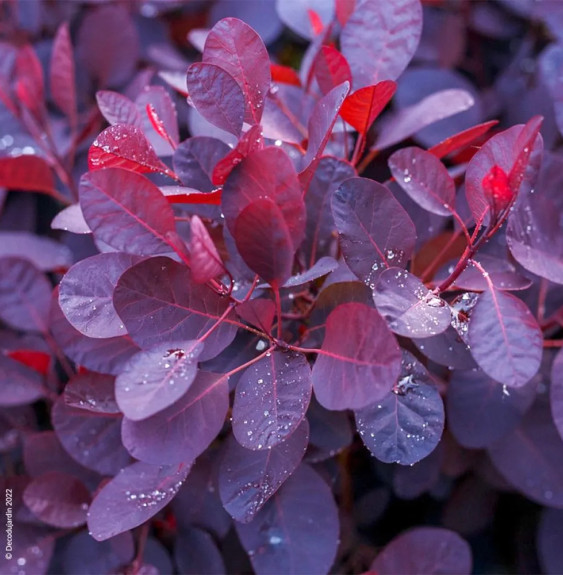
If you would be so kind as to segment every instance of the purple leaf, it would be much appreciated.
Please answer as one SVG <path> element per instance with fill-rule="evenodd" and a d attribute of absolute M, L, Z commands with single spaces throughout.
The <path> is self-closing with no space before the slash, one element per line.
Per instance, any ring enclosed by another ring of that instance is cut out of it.
<path fill-rule="evenodd" d="M 526 414 L 518 427 L 506 435 L 489 448 L 489 454 L 494 465 L 506 480 L 530 499 L 543 505 L 561 508 L 563 504 L 563 442 L 551 419 L 547 401 L 542 401 L 541 397 Z"/>
<path fill-rule="evenodd" d="M 77 234 L 86 234 L 91 233 L 91 230 L 84 219 L 79 203 L 73 204 L 62 210 L 54 217 L 51 223 L 51 229 L 58 229 L 71 232 Z"/>
<path fill-rule="evenodd" d="M 553 103 L 555 114 L 556 123 L 560 133 L 563 133 L 563 86 L 561 72 L 563 68 L 563 49 L 560 43 L 550 43 L 544 51 L 540 54 L 539 61 L 540 73 L 543 81 L 548 87 Z"/>
<path fill-rule="evenodd" d="M 560 535 L 563 529 L 563 510 L 559 509 L 544 508 L 541 517 L 537 533 L 537 538 L 536 542 L 539 561 L 546 575 L 557 575 L 561 568 L 563 561 L 563 550 L 561 544 Z"/>
<path fill-rule="evenodd" d="M 526 127 L 519 125 L 497 134 L 488 140 L 473 157 L 467 167 L 465 181 L 465 190 L 467 201 L 474 219 L 477 222 L 485 217 L 491 206 L 491 202 L 487 198 L 482 182 L 495 166 L 501 169 L 507 174 L 511 172 L 520 151 L 517 146 L 520 137 Z M 523 168 L 525 187 L 521 190 L 526 193 L 533 184 L 536 178 L 543 148 L 543 141 L 540 136 L 535 139 L 535 143 L 529 144 L 530 152 L 529 160 Z M 518 193 L 520 186 L 511 191 L 513 195 Z"/>
<path fill-rule="evenodd" d="M 97 136 L 90 148 L 88 154 L 89 169 L 93 171 L 105 168 L 119 168 L 138 173 L 163 173 L 175 179 L 175 175 L 158 157 L 141 129 L 133 125 L 117 124 L 107 128 Z"/>
<path fill-rule="evenodd" d="M 333 192 L 346 180 L 357 175 L 353 167 L 349 163 L 333 157 L 323 157 L 319 161 L 309 185 L 305 199 L 307 212 L 307 223 L 305 239 L 301 248 L 304 252 L 309 265 L 313 264 L 319 256 L 329 255 L 331 244 L 334 240 L 332 236 L 336 229 L 331 209 L 331 200 Z"/>
<path fill-rule="evenodd" d="M 537 322 L 524 302 L 512 295 L 493 289 L 489 289 L 481 295 L 470 316 L 468 335 L 468 340 L 473 357 L 483 371 L 500 383 L 517 388 L 526 384 L 538 371 L 543 351 L 543 336 Z"/>
<path fill-rule="evenodd" d="M 274 301 L 267 299 L 253 299 L 237 305 L 236 312 L 244 321 L 268 333 L 269 333 L 272 327 L 276 312 Z"/>
<path fill-rule="evenodd" d="M 166 466 L 137 462 L 119 471 L 117 475 L 98 492 L 91 505 L 88 514 L 88 526 L 93 538 L 99 541 L 103 541 L 142 524 L 161 510 L 176 494 L 190 470 L 190 466 L 182 464 Z M 108 517 L 113 518 L 109 522 Z"/>
<path fill-rule="evenodd" d="M 230 438 L 225 445 L 219 476 L 219 491 L 224 507 L 237 522 L 248 523 L 291 475 L 303 458 L 306 450 L 309 434 L 309 427 L 305 419 L 289 438 L 268 450 L 254 451 L 242 447 L 234 438 Z"/>
<path fill-rule="evenodd" d="M 415 52 L 418 45 L 422 29 L 422 10 L 419 0 L 398 0 L 388 3 L 375 0 L 366 0 L 358 3 L 343 28 L 340 39 L 342 52 L 350 63 L 355 90 L 385 80 L 396 80 L 407 66 Z"/>
<path fill-rule="evenodd" d="M 282 212 L 275 202 L 270 198 L 256 200 L 245 206 L 235 220 L 233 234 L 238 251 L 247 265 L 262 278 L 272 285 L 282 286 L 291 275 L 294 252 L 292 238 Z"/>
<path fill-rule="evenodd" d="M 298 178 L 291 160 L 285 151 L 277 147 L 269 147 L 248 155 L 231 173 L 223 189 L 222 206 L 225 217 L 231 233 L 235 234 L 236 221 L 240 213 L 250 204 L 257 200 L 271 199 L 281 211 L 291 237 L 294 249 L 298 248 L 304 236 L 305 224 L 305 212 L 301 189 Z"/>
<path fill-rule="evenodd" d="M 224 266 L 213 241 L 206 227 L 200 218 L 196 215 L 191 217 L 190 226 L 190 239 L 188 249 L 190 256 L 190 269 L 195 282 L 200 283 L 206 283 L 224 272 Z"/>
<path fill-rule="evenodd" d="M 0 257 L 0 319 L 16 329 L 28 331 L 37 331 L 46 332 L 47 328 L 51 294 L 51 285 L 47 278 L 28 260 L 15 257 Z"/>
<path fill-rule="evenodd" d="M 142 129 L 142 120 L 138 109 L 134 102 L 120 93 L 108 90 L 101 90 L 96 93 L 96 99 L 99 110 L 109 124 L 114 125 L 120 124 L 134 126 Z"/>
<path fill-rule="evenodd" d="M 438 575 L 446 573 L 455 573 L 459 575 L 469 575 L 472 571 L 472 557 L 471 550 L 467 542 L 456 533 L 443 528 L 431 527 L 420 527 L 411 529 L 394 538 L 378 555 L 371 565 L 370 571 L 392 575 L 416 575 L 422 573 L 426 575 Z"/>
<path fill-rule="evenodd" d="M 79 331 L 85 335 L 95 338 L 107 338 L 125 334 L 126 330 L 113 305 L 113 292 L 119 278 L 123 272 L 139 261 L 138 257 L 122 253 L 103 253 L 82 260 L 71 267 L 59 284 L 59 304 L 68 321 Z"/>
<path fill-rule="evenodd" d="M 60 396 L 54 404 L 52 412 L 52 423 L 59 440 L 70 456 L 83 466 L 105 475 L 113 475 L 130 462 L 130 456 L 121 444 L 120 431 L 122 417 L 118 414 L 108 414 L 90 411 L 66 405 L 64 397 Z"/>
<path fill-rule="evenodd" d="M 367 178 L 351 178 L 344 182 L 332 197 L 332 211 L 340 239 L 341 248 L 347 264 L 356 276 L 373 288 L 378 277 L 386 268 L 403 266 L 410 258 L 414 249 L 416 238 L 415 227 L 407 213 L 386 187 Z"/>
<path fill-rule="evenodd" d="M 53 271 L 68 267 L 72 264 L 73 258 L 72 252 L 64 245 L 46 237 L 42 237 L 25 232 L 0 232 L 0 258 L 5 257 L 15 257 L 28 260 L 38 269 L 42 271 Z"/>
<path fill-rule="evenodd" d="M 81 531 L 70 538 L 64 551 L 62 562 L 66 573 L 72 573 L 78 575 L 97 575 L 114 572 L 134 559 L 135 549 L 132 533 L 127 532 L 103 542 L 97 542 L 85 531 Z"/>
<path fill-rule="evenodd" d="M 50 88 L 52 99 L 69 120 L 71 127 L 75 128 L 77 121 L 77 114 L 74 57 L 68 23 L 63 23 L 59 28 L 55 37 L 53 44 L 50 66 Z"/>
<path fill-rule="evenodd" d="M 293 276 L 288 280 L 287 280 L 283 286 L 285 288 L 300 286 L 327 275 L 331 272 L 338 268 L 338 263 L 334 258 L 328 257 L 322 257 L 310 268 L 302 273 Z"/>
<path fill-rule="evenodd" d="M 225 18 L 216 23 L 207 36 L 202 58 L 203 63 L 216 65 L 230 74 L 238 84 L 242 91 L 245 101 L 245 121 L 250 124 L 258 124 L 261 118 L 264 104 L 264 100 L 270 86 L 270 62 L 267 50 L 259 35 L 247 24 L 236 18 Z"/>
<path fill-rule="evenodd" d="M 166 235 L 175 232 L 174 215 L 166 199 L 155 185 L 143 176 L 121 169 L 110 168 L 85 174 L 80 181 L 80 202 L 85 219 L 97 239 L 101 240 L 120 251 L 142 255 L 151 255 L 173 251 Z"/>
<path fill-rule="evenodd" d="M 408 337 L 424 338 L 442 333 L 450 326 L 451 318 L 451 311 L 446 301 L 442 299 L 426 288 L 418 278 L 405 270 L 398 268 L 390 268 L 382 273 L 373 291 L 373 297 L 377 309 L 387 322 L 391 330 L 396 334 Z"/>
<path fill-rule="evenodd" d="M 257 514 L 252 522 L 246 524 L 240 523 L 234 524 L 242 544 L 249 556 L 256 575 L 272 573 L 297 574 L 328 573 L 335 558 L 338 545 L 339 531 L 338 512 L 330 489 L 323 479 L 313 469 L 306 465 L 301 465 Z M 322 521 L 314 521 L 315 517 L 322 517 Z"/>
<path fill-rule="evenodd" d="M 454 208 L 456 190 L 454 182 L 446 168 L 438 158 L 431 153 L 415 147 L 408 147 L 395 152 L 389 159 L 389 167 L 394 178 L 407 194 L 419 205 L 426 210 L 442 216 L 450 216 Z"/>
<path fill-rule="evenodd" d="M 122 429 L 122 437 L 124 445 L 135 458 L 151 463 L 167 464 L 190 463 L 203 453 L 216 437 L 222 428 L 228 408 L 228 385 L 225 377 L 200 371 L 188 391 L 172 405 L 149 418 L 138 421 L 124 419 Z"/>
<path fill-rule="evenodd" d="M 196 284 L 192 281 L 189 269 L 168 258 L 156 257 L 143 261 L 129 269 L 121 276 L 114 293 L 114 304 L 132 339 L 144 349 L 169 342 L 178 341 L 197 340 L 216 324 L 228 308 L 228 300 L 222 297 L 205 285 Z M 237 328 L 226 317 L 216 329 L 206 338 L 204 351 L 201 355 L 202 361 L 215 356 L 231 343 L 236 334 Z M 153 281 L 155 277 L 159 278 L 157 282 Z"/>
<path fill-rule="evenodd" d="M 201 63 L 195 63 L 188 68 L 187 85 L 190 97 L 197 111 L 208 121 L 219 128 L 239 137 L 242 129 L 245 109 L 245 98 L 239 85 L 232 75 L 220 67 L 213 64 Z"/>
<path fill-rule="evenodd" d="M 473 449 L 486 448 L 515 428 L 534 400 L 537 387 L 532 382 L 522 387 L 508 390 L 506 387 L 490 378 L 479 369 L 467 371 L 457 371 L 452 374 L 449 385 L 446 404 L 448 416 L 449 428 L 455 438 L 462 446 Z"/>
<path fill-rule="evenodd" d="M 42 521 L 49 525 L 62 528 L 73 528 L 82 525 L 86 522 L 86 513 L 90 500 L 90 493 L 81 481 L 68 474 L 57 471 L 52 471 L 34 478 L 27 486 L 23 494 L 23 499 L 27 507 Z"/>
<path fill-rule="evenodd" d="M 115 377 L 88 371 L 87 373 L 79 373 L 69 380 L 64 389 L 64 398 L 66 405 L 98 413 L 109 414 L 116 414 L 120 411 L 115 398 Z"/>
<path fill-rule="evenodd" d="M 328 409 L 340 410 L 349 408 L 360 409 L 386 396 L 393 386 L 400 372 L 401 364 L 401 354 L 396 341 L 383 319 L 376 310 L 359 303 L 347 303 L 339 306 L 329 315 L 326 324 L 326 335 L 312 372 L 315 395 L 320 404 Z"/>
<path fill-rule="evenodd" d="M 186 139 L 179 145 L 174 154 L 173 161 L 174 169 L 184 185 L 194 188 L 203 192 L 210 192 L 216 188 L 212 182 L 212 176 L 214 168 L 219 161 L 228 154 L 230 150 L 229 146 L 220 140 L 214 138 L 203 136 Z"/>
<path fill-rule="evenodd" d="M 237 384 L 232 418 L 234 435 L 239 443 L 247 449 L 270 449 L 288 438 L 297 428 L 303 419 L 309 403 L 312 389 L 311 371 L 304 354 L 277 350 L 268 354 L 246 370 Z"/>
<path fill-rule="evenodd" d="M 36 371 L 23 365 L 19 362 L 15 360 L 0 354 L 0 406 L 13 406 L 30 404 L 41 398 L 45 395 L 42 379 Z"/>
<path fill-rule="evenodd" d="M 402 465 L 412 465 L 424 458 L 434 450 L 441 438 L 444 425 L 444 406 L 438 390 L 433 383 L 427 369 L 410 354 L 404 350 L 400 375 L 394 389 L 380 401 L 355 412 L 357 428 L 364 443 L 375 457 L 386 463 L 398 463 Z"/>
<path fill-rule="evenodd" d="M 178 122 L 176 108 L 174 102 L 165 88 L 161 86 L 147 86 L 137 97 L 135 101 L 140 113 L 143 131 L 159 156 L 169 156 L 173 154 L 174 150 L 172 146 L 176 146 L 179 141 Z"/>
<path fill-rule="evenodd" d="M 315 77 L 323 95 L 326 94 L 335 87 L 345 82 L 351 83 L 352 79 L 349 64 L 342 54 L 332 46 L 322 46 L 320 50 L 317 54 L 313 62 L 311 72 Z"/>
<path fill-rule="evenodd" d="M 194 526 L 183 530 L 177 536 L 174 554 L 176 564 L 180 572 L 184 575 L 200 575 L 205 574 L 222 575 L 226 573 L 224 562 L 216 543 L 211 535 L 205 531 Z"/>
<path fill-rule="evenodd" d="M 119 4 L 107 4 L 98 6 L 93 10 L 88 12 L 82 20 L 78 34 L 77 49 L 79 56 L 79 61 L 101 86 L 119 86 L 128 80 L 135 70 L 140 50 L 140 43 L 136 27 L 126 6 Z"/>
<path fill-rule="evenodd" d="M 551 373 L 550 400 L 551 412 L 554 423 L 561 437 L 563 438 L 563 350 L 560 350 L 557 355 L 553 363 Z"/>
<path fill-rule="evenodd" d="M 127 336 L 116 337 L 104 339 L 96 339 L 90 338 L 77 331 L 68 321 L 61 310 L 55 293 L 55 297 L 51 304 L 50 329 L 57 343 L 68 357 L 78 364 L 97 372 L 116 374 L 120 373 L 125 362 L 140 349 Z"/>
<path fill-rule="evenodd" d="M 307 151 L 303 160 L 303 165 L 308 169 L 299 176 L 308 182 L 312 177 L 312 172 L 316 166 L 316 162 L 321 157 L 330 137 L 341 107 L 350 89 L 350 82 L 344 82 L 331 90 L 316 103 L 308 122 L 308 144 Z"/>
<path fill-rule="evenodd" d="M 115 389 L 116 400 L 123 414 L 129 419 L 136 421 L 148 418 L 175 403 L 189 388 L 194 380 L 197 370 L 197 360 L 203 349 L 203 344 L 196 341 L 183 341 L 161 344 L 148 351 L 142 351 L 133 356 L 124 367 L 122 372 L 117 376 Z"/>
<path fill-rule="evenodd" d="M 469 92 L 459 89 L 448 89 L 439 91 L 426 97 L 416 104 L 403 109 L 381 122 L 378 137 L 371 150 L 380 150 L 390 147 L 408 138 L 423 128 L 443 119 L 468 109 L 474 104 L 474 100 Z"/>

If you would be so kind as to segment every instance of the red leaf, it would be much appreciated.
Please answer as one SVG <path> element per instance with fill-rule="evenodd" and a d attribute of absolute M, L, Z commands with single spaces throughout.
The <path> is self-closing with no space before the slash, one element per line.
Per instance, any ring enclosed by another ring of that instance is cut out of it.
<path fill-rule="evenodd" d="M 235 149 L 231 150 L 226 156 L 217 162 L 213 171 L 212 178 L 212 183 L 217 186 L 223 185 L 226 181 L 229 175 L 236 165 L 237 165 L 248 155 L 263 148 L 262 128 L 259 124 L 250 128 L 240 139 Z"/>
<path fill-rule="evenodd" d="M 493 120 L 470 128 L 448 138 L 428 149 L 428 151 L 437 157 L 442 158 L 455 151 L 462 149 L 472 142 L 485 134 L 494 126 L 498 124 L 498 120 Z"/>
<path fill-rule="evenodd" d="M 211 192 L 203 192 L 186 187 L 178 186 L 164 186 L 159 188 L 170 204 L 174 203 L 220 205 L 221 203 L 222 189 L 218 189 Z"/>
<path fill-rule="evenodd" d="M 340 112 L 342 118 L 356 129 L 360 134 L 365 134 L 393 96 L 396 89 L 396 83 L 392 81 L 382 81 L 375 85 L 362 88 L 347 97 L 342 106 Z"/>
<path fill-rule="evenodd" d="M 18 189 L 24 191 L 41 192 L 55 196 L 58 194 L 50 167 L 45 160 L 37 156 L 31 155 L 23 155 L 18 157 L 0 158 L 0 186 L 10 189 Z"/>
<path fill-rule="evenodd" d="M 356 0 L 336 0 L 335 11 L 336 9 L 336 16 L 341 26 L 344 27 L 355 8 L 356 4 Z"/>
<path fill-rule="evenodd" d="M 71 127 L 75 128 L 77 121 L 77 112 L 75 79 L 74 56 L 73 49 L 70 38 L 68 23 L 63 23 L 59 28 L 53 43 L 52 54 L 50 64 L 50 83 L 51 93 L 53 100 L 60 110 L 66 115 L 70 122 Z"/>
<path fill-rule="evenodd" d="M 158 134 L 175 149 L 176 145 L 171 138 L 167 131 L 165 126 L 163 122 L 158 115 L 158 114 L 153 105 L 149 103 L 146 106 L 146 112 L 150 122 L 152 126 Z"/>
<path fill-rule="evenodd" d="M 322 46 L 315 59 L 312 68 L 312 72 L 316 79 L 323 94 L 327 94 L 332 89 L 336 86 L 346 81 L 351 82 L 351 74 L 349 65 L 345 57 L 335 48 L 331 46 Z"/>
<path fill-rule="evenodd" d="M 272 82 L 298 86 L 301 86 L 301 82 L 299 77 L 296 71 L 289 67 L 275 64 L 271 64 L 270 67 Z"/>
<path fill-rule="evenodd" d="M 314 36 L 317 36 L 323 32 L 324 26 L 323 22 L 318 13 L 308 7 L 307 13 L 311 26 Z"/>
<path fill-rule="evenodd" d="M 159 159 L 143 133 L 137 126 L 118 124 L 105 129 L 95 140 L 89 150 L 88 157 L 89 167 L 92 171 L 104 168 L 120 168 L 139 173 L 153 173 L 158 172 L 163 173 L 174 179 L 178 179 L 176 175 Z"/>
<path fill-rule="evenodd" d="M 47 374 L 51 360 L 51 356 L 44 352 L 34 350 L 22 349 L 20 350 L 15 350 L 7 352 L 7 356 L 32 369 L 43 375 Z"/>
<path fill-rule="evenodd" d="M 193 278 L 196 283 L 205 283 L 224 272 L 224 267 L 220 257 L 206 227 L 198 216 L 194 215 L 191 220 L 190 227 L 191 235 L 189 244 L 190 262 L 190 266 Z"/>
<path fill-rule="evenodd" d="M 543 121 L 543 116 L 534 116 L 527 122 L 517 139 L 515 146 L 516 155 L 513 166 L 508 174 L 508 184 L 514 194 L 518 193 L 521 184 L 524 178 L 525 173 L 533 147 L 535 141 Z"/>
<path fill-rule="evenodd" d="M 42 124 L 45 117 L 44 92 L 44 86 L 43 71 L 39 60 L 35 52 L 31 46 L 27 45 L 19 49 L 16 58 L 15 68 L 16 88 L 16 93 L 18 98 L 33 115 L 38 122 Z"/>
<path fill-rule="evenodd" d="M 514 194 L 509 185 L 509 178 L 502 168 L 495 164 L 482 180 L 482 185 L 485 197 L 495 213 L 498 213 L 503 210 L 509 205 L 513 198 Z"/>

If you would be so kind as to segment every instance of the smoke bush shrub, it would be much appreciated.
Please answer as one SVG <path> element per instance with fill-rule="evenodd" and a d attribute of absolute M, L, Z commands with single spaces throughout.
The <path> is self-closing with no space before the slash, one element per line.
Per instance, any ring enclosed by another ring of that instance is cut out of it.
<path fill-rule="evenodd" d="M 563 315 L 562 88 L 561 6 L 508 1 L 483 3 L 398 0 L 219 1 L 21 2 L 3 3 L 0 54 L 0 445 L 10 532 L 1 561 L 2 573 L 363 573 L 560 572 L 563 556 L 556 534 L 563 530 L 563 351 Z M 537 536 L 537 546 L 519 546 Z"/>

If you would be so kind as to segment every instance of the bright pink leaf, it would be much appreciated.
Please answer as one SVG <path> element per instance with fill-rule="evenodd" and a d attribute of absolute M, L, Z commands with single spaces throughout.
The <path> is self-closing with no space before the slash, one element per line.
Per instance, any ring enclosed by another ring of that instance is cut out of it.
<path fill-rule="evenodd" d="M 437 157 L 442 158 L 455 151 L 461 150 L 473 141 L 479 139 L 493 127 L 498 124 L 498 120 L 492 120 L 467 129 L 446 139 L 432 147 L 428 151 Z"/>
<path fill-rule="evenodd" d="M 396 80 L 409 63 L 417 48 L 422 30 L 422 10 L 419 0 L 395 0 L 391 2 L 381 2 L 377 0 L 367 0 L 358 5 L 348 19 L 342 31 L 340 39 L 342 52 L 350 64 L 355 89 L 375 84 L 383 80 Z"/>
<path fill-rule="evenodd" d="M 315 395 L 320 404 L 328 409 L 341 410 L 349 408 L 360 409 L 387 396 L 399 375 L 401 367 L 401 353 L 395 338 L 378 312 L 374 309 L 359 303 L 347 303 L 339 306 L 327 317 L 325 338 L 312 372 Z"/>
<path fill-rule="evenodd" d="M 386 80 L 374 85 L 361 88 L 346 98 L 341 108 L 340 113 L 343 119 L 355 128 L 360 134 L 365 135 L 375 120 L 383 110 L 394 95 L 396 88 L 396 83 L 392 81 Z"/>
<path fill-rule="evenodd" d="M 91 146 L 88 153 L 88 159 L 90 170 L 98 170 L 102 168 L 122 168 L 133 172 L 148 173 L 161 172 L 177 180 L 176 175 L 160 160 L 143 133 L 140 128 L 130 125 L 119 124 L 109 127 L 99 134 Z"/>

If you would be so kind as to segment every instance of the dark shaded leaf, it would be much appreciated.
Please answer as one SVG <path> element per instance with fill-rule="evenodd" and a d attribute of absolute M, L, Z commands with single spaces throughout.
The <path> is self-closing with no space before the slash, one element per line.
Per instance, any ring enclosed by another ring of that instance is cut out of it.
<path fill-rule="evenodd" d="M 239 137 L 242 129 L 245 110 L 245 101 L 243 93 L 237 81 L 227 72 L 222 68 L 213 64 L 195 63 L 188 68 L 187 83 L 189 95 L 197 111 L 208 121 L 219 128 Z"/>
<path fill-rule="evenodd" d="M 181 531 L 178 535 L 176 542 L 174 556 L 176 564 L 183 575 L 223 575 L 226 571 L 222 556 L 212 536 L 205 531 L 196 527 L 191 527 Z"/>
<path fill-rule="evenodd" d="M 306 450 L 309 434 L 309 427 L 305 419 L 288 439 L 268 450 L 254 451 L 242 447 L 234 438 L 230 438 L 225 445 L 219 475 L 219 491 L 224 507 L 236 521 L 246 523 L 252 520 L 256 514 L 291 475 L 303 458 Z"/>
<path fill-rule="evenodd" d="M 239 443 L 247 449 L 270 449 L 288 438 L 297 428 L 303 419 L 309 403 L 312 391 L 311 372 L 308 362 L 303 354 L 276 350 L 268 354 L 246 370 L 237 384 L 232 419 L 233 433 Z"/>
<path fill-rule="evenodd" d="M 400 372 L 401 356 L 397 342 L 383 319 L 376 310 L 359 303 L 346 303 L 337 307 L 327 318 L 325 338 L 312 372 L 315 395 L 320 404 L 328 409 L 340 410 L 349 408 L 360 409 L 386 396 L 393 386 Z"/>
<path fill-rule="evenodd" d="M 399 0 L 389 3 L 383 3 L 376 0 L 365 0 L 357 4 L 353 12 L 349 17 L 342 31 L 340 39 L 342 52 L 350 64 L 355 89 L 374 84 L 382 80 L 396 80 L 405 69 L 413 56 L 418 45 L 422 29 L 422 10 L 419 0 Z"/>
<path fill-rule="evenodd" d="M 103 541 L 123 532 L 142 524 L 153 516 L 165 506 L 176 494 L 190 470 L 190 466 L 185 464 L 166 466 L 151 465 L 143 462 L 137 462 L 123 469 L 97 493 L 90 507 L 88 514 L 88 526 L 93 538 L 99 541 Z M 108 521 L 109 516 L 112 520 Z"/>
<path fill-rule="evenodd" d="M 175 231 L 174 215 L 168 203 L 160 191 L 154 184 L 144 177 L 129 171 L 115 168 L 86 173 L 80 180 L 80 204 L 86 221 L 96 237 L 118 250 L 139 255 L 151 255 L 173 251 L 166 236 Z"/>
<path fill-rule="evenodd" d="M 46 524 L 62 528 L 72 528 L 80 526 L 86 522 L 86 513 L 90 500 L 90 493 L 81 481 L 68 474 L 57 471 L 52 471 L 39 476 L 32 480 L 27 486 L 23 494 L 23 499 L 27 507 L 40 519 Z"/>
<path fill-rule="evenodd" d="M 563 510 L 556 509 L 545 508 L 542 513 L 538 529 L 536 542 L 540 563 L 546 575 L 557 575 L 563 562 L 563 550 L 560 537 L 563 527 Z"/>
<path fill-rule="evenodd" d="M 336 555 L 339 532 L 338 512 L 329 487 L 317 473 L 307 465 L 301 465 L 279 490 L 256 515 L 253 521 L 247 524 L 239 523 L 235 524 L 241 542 L 248 554 L 257 575 L 280 573 L 291 575 L 295 574 L 328 573 Z M 322 521 L 315 521 L 314 517 L 323 517 Z"/>
<path fill-rule="evenodd" d="M 452 374 L 449 385 L 446 403 L 450 430 L 458 442 L 465 447 L 475 449 L 487 447 L 514 429 L 534 400 L 537 386 L 531 382 L 523 387 L 509 390 L 501 384 L 490 378 L 479 369 L 467 371 L 457 371 Z"/>
<path fill-rule="evenodd" d="M 411 529 L 394 538 L 380 553 L 371 565 L 370 570 L 388 575 L 416 575 L 422 573 L 426 575 L 437 575 L 447 573 L 455 573 L 461 575 L 469 575 L 472 571 L 472 557 L 471 550 L 467 542 L 456 533 L 443 528 L 431 527 L 420 527 Z"/>
<path fill-rule="evenodd" d="M 471 313 L 468 332 L 468 341 L 474 359 L 485 372 L 497 381 L 511 387 L 522 387 L 538 372 L 543 350 L 543 338 L 542 333 L 534 317 L 524 302 L 512 295 L 490 288 L 482 294 Z"/>
<path fill-rule="evenodd" d="M 434 450 L 441 438 L 444 426 L 444 406 L 438 390 L 433 383 L 426 369 L 410 353 L 403 351 L 401 372 L 393 390 L 381 400 L 355 412 L 357 428 L 364 443 L 375 457 L 386 463 L 398 463 L 402 465 L 412 465 L 424 458 Z"/>
<path fill-rule="evenodd" d="M 552 365 L 551 375 L 550 396 L 550 400 L 551 412 L 554 423 L 561 437 L 563 438 L 563 350 L 560 350 L 557 355 Z"/>
<path fill-rule="evenodd" d="M 274 301 L 267 299 L 253 299 L 236 306 L 236 311 L 240 318 L 252 325 L 268 333 L 270 332 L 275 317 L 276 311 Z"/>
<path fill-rule="evenodd" d="M 341 248 L 348 266 L 359 278 L 373 288 L 378 277 L 385 269 L 404 265 L 410 258 L 414 249 L 416 238 L 416 231 L 410 217 L 386 187 L 374 181 L 363 178 L 351 178 L 344 182 L 332 197 L 332 211 L 340 237 Z"/>
<path fill-rule="evenodd" d="M 0 354 L 0 406 L 13 406 L 29 404 L 45 396 L 45 390 L 43 386 L 41 377 L 36 371 L 23 365 L 20 362 Z"/>
<path fill-rule="evenodd" d="M 85 467 L 106 475 L 113 475 L 130 462 L 130 456 L 121 444 L 120 432 L 122 416 L 112 413 L 108 414 L 90 411 L 70 406 L 65 403 L 64 397 L 60 396 L 54 404 L 52 412 L 52 423 L 59 440 L 69 455 L 76 461 Z"/>
<path fill-rule="evenodd" d="M 184 462 L 191 464 L 199 455 L 205 451 L 221 430 L 228 408 L 228 387 L 226 377 L 200 371 L 187 392 L 177 401 L 162 411 L 141 421 L 135 421 L 125 418 L 122 427 L 122 437 L 124 445 L 135 458 L 151 463 L 160 464 L 178 464 Z"/>
<path fill-rule="evenodd" d="M 393 332 L 406 337 L 424 338 L 442 333 L 451 325 L 451 311 L 446 301 L 442 299 L 426 288 L 422 282 L 415 276 L 406 271 L 399 268 L 390 268 L 381 274 L 373 292 L 373 297 L 378 311 L 385 319 Z"/>

